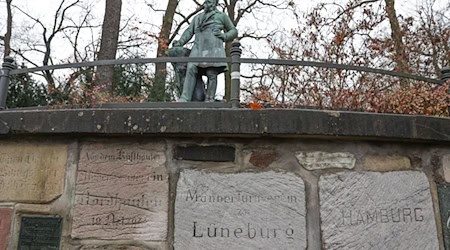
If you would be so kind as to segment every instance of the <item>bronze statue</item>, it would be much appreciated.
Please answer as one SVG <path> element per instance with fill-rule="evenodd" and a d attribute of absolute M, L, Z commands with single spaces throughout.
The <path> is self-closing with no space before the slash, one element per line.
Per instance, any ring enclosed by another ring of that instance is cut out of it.
<path fill-rule="evenodd" d="M 175 72 L 176 90 L 180 95 L 183 90 L 183 85 L 185 80 L 187 67 L 187 63 L 179 63 L 171 62 L 172 66 Z M 192 101 L 201 102 L 205 101 L 205 84 L 203 80 L 201 75 L 197 75 L 196 82 L 192 96 Z M 183 47 L 173 47 L 164 52 L 168 57 L 189 57 L 191 50 Z"/>
<path fill-rule="evenodd" d="M 188 27 L 183 33 L 180 39 L 173 42 L 173 47 L 179 47 L 184 45 L 195 35 L 194 44 L 190 53 L 189 57 L 226 57 L 224 47 L 224 43 L 232 40 L 236 37 L 238 33 L 234 25 L 228 16 L 216 9 L 219 0 L 205 0 L 203 5 L 204 11 L 196 16 Z M 214 101 L 217 87 L 217 75 L 227 70 L 227 63 L 188 63 L 182 93 L 179 101 L 182 102 L 192 101 L 193 93 L 199 76 L 206 75 L 208 79 L 206 93 L 206 102 Z"/>

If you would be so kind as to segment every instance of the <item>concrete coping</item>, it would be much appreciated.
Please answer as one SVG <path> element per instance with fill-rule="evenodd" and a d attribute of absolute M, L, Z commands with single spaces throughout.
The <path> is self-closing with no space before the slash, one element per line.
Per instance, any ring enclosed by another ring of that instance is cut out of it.
<path fill-rule="evenodd" d="M 269 137 L 290 138 L 303 137 L 366 140 L 410 141 L 450 143 L 450 118 L 353 112 L 298 109 L 264 109 L 260 110 L 217 108 L 134 108 L 126 107 L 122 108 L 59 109 L 13 110 L 0 111 L 0 136 L 8 136 L 20 134 L 27 135 L 106 135 L 110 136 L 121 135 L 176 136 L 184 136 L 247 137 Z"/>

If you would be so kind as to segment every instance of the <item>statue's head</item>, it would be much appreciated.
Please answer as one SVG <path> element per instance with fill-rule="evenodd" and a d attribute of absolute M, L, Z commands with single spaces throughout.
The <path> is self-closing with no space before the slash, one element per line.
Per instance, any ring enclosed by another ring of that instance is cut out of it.
<path fill-rule="evenodd" d="M 205 0 L 203 4 L 204 9 L 207 13 L 208 12 L 215 9 L 218 3 L 218 0 Z"/>

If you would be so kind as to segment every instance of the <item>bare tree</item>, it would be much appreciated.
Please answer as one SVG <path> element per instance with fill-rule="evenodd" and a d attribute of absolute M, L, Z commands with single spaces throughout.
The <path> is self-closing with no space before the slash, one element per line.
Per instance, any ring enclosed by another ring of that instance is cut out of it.
<path fill-rule="evenodd" d="M 407 71 L 430 77 L 437 77 L 439 69 L 450 60 L 447 48 L 449 43 L 448 23 L 449 9 L 433 10 L 433 0 L 428 0 L 425 8 L 417 9 L 418 18 L 411 16 L 398 16 L 385 1 L 375 0 L 351 0 L 342 5 L 336 2 L 329 4 L 319 4 L 303 18 L 298 18 L 298 28 L 278 39 L 267 39 L 276 58 L 284 59 L 328 62 L 402 71 L 396 46 L 401 46 L 405 54 L 404 58 Z M 436 86 L 431 84 L 409 80 L 403 81 L 393 77 L 338 69 L 327 69 L 311 67 L 292 67 L 271 65 L 263 67 L 257 65 L 245 79 L 244 86 L 249 86 L 243 91 L 248 93 L 247 101 L 268 103 L 275 106 L 291 107 L 296 106 L 312 106 L 329 109 L 349 109 L 361 111 L 435 115 L 447 115 L 446 85 Z M 393 32 L 388 28 L 393 26 Z"/>
<path fill-rule="evenodd" d="M 410 72 L 408 61 L 404 47 L 402 31 L 398 20 L 395 8 L 395 0 L 385 0 L 385 5 L 386 3 L 385 9 L 390 23 L 391 31 L 391 37 L 393 41 L 395 53 L 396 55 L 394 59 L 397 65 L 396 70 L 405 73 Z"/>
<path fill-rule="evenodd" d="M 12 15 L 11 6 L 12 0 L 6 0 L 7 16 L 7 29 L 6 33 L 4 37 L 2 37 L 2 40 L 4 40 L 4 57 L 6 57 L 10 55 L 11 49 L 11 45 L 12 27 Z"/>
<path fill-rule="evenodd" d="M 418 26 L 413 32 L 407 33 L 405 39 L 411 43 L 410 50 L 413 55 L 409 57 L 412 65 L 417 65 L 418 69 L 416 71 L 418 74 L 427 75 L 431 77 L 441 78 L 441 68 L 450 65 L 450 28 L 449 24 L 450 18 L 450 3 L 443 8 L 437 9 L 434 8 L 436 0 L 426 0 L 421 3 L 416 11 L 417 12 Z M 430 65 L 435 71 L 430 70 Z M 427 63 L 422 63 L 424 61 Z"/>
<path fill-rule="evenodd" d="M 286 10 L 294 6 L 294 2 L 290 0 L 251 0 L 247 1 L 231 0 L 224 0 L 224 8 L 230 18 L 236 27 L 237 27 L 242 20 L 247 16 L 252 16 L 256 19 L 259 10 L 270 9 L 275 9 Z M 243 31 L 238 29 L 240 33 L 239 36 L 240 39 L 246 38 L 258 40 L 267 38 L 273 35 L 275 31 L 268 31 L 264 34 L 259 34 L 254 31 L 248 30 Z M 231 89 L 231 79 L 230 72 L 225 73 L 225 94 L 224 98 L 228 100 L 230 99 Z M 231 46 L 231 42 L 227 42 L 225 47 L 226 53 L 228 57 L 230 56 Z M 258 22 L 260 20 L 253 20 L 254 22 Z M 231 63 L 228 67 L 231 68 Z"/>
<path fill-rule="evenodd" d="M 157 57 L 165 57 L 165 52 L 168 48 L 170 41 L 170 34 L 172 27 L 173 21 L 179 1 L 180 0 L 168 0 L 168 4 L 164 13 L 162 24 L 158 39 Z M 155 71 L 156 73 L 153 88 L 157 91 L 153 91 L 154 95 L 151 99 L 159 101 L 164 101 L 165 93 L 165 82 L 167 73 L 166 72 L 166 63 L 157 63 Z"/>
<path fill-rule="evenodd" d="M 46 66 L 52 63 L 52 59 L 51 55 L 52 51 L 52 43 L 55 38 L 58 34 L 63 32 L 64 30 L 72 28 L 71 26 L 64 25 L 67 15 L 68 10 L 78 5 L 80 0 L 73 1 L 66 5 L 66 0 L 62 0 L 56 11 L 54 15 L 52 26 L 49 28 L 38 18 L 34 17 L 17 6 L 14 6 L 17 10 L 33 21 L 34 21 L 34 25 L 39 25 L 42 29 L 42 35 L 43 49 L 38 49 L 39 46 L 34 44 L 29 45 L 29 50 L 37 51 L 43 54 L 42 65 Z M 51 93 L 56 89 L 55 82 L 52 72 L 53 71 L 47 70 L 42 73 L 48 84 L 48 92 Z M 25 55 L 24 50 L 18 49 L 13 51 L 20 56 L 26 61 L 36 66 L 41 66 L 31 60 Z"/>
<path fill-rule="evenodd" d="M 115 59 L 117 50 L 119 33 L 120 28 L 120 24 L 122 1 L 120 0 L 105 0 L 106 4 L 102 30 L 100 49 L 98 53 L 98 60 L 110 60 Z M 113 91 L 114 71 L 114 66 L 98 66 L 96 74 L 96 84 L 98 88 L 99 93 L 108 95 L 112 95 Z"/>

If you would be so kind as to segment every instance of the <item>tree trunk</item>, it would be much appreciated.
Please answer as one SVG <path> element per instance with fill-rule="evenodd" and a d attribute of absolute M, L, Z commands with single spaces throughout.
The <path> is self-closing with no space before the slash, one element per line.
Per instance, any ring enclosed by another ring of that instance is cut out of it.
<path fill-rule="evenodd" d="M 12 17 L 11 4 L 12 0 L 8 0 L 6 1 L 7 13 L 7 31 L 5 35 L 4 42 L 4 57 L 6 57 L 10 55 L 11 49 L 11 45 L 12 27 Z"/>
<path fill-rule="evenodd" d="M 396 64 L 396 70 L 405 73 L 409 73 L 410 71 L 407 58 L 402 39 L 403 37 L 402 33 L 397 17 L 395 7 L 395 0 L 385 0 L 386 6 L 386 10 L 390 24 L 391 30 L 391 37 L 393 41 L 394 45 L 394 49 L 395 53 L 394 60 Z"/>
<path fill-rule="evenodd" d="M 172 28 L 173 20 L 177 6 L 178 6 L 179 0 L 169 0 L 163 19 L 161 30 L 159 36 L 159 41 L 157 51 L 157 57 L 165 57 L 164 52 L 168 49 L 170 41 L 169 42 L 170 33 Z M 155 91 L 152 91 L 152 96 L 149 98 L 154 101 L 165 101 L 165 82 L 167 73 L 166 72 L 166 63 L 157 63 L 156 65 L 154 87 Z"/>
<path fill-rule="evenodd" d="M 105 13 L 102 28 L 102 33 L 101 40 L 100 49 L 98 53 L 98 60 L 114 60 L 116 56 L 120 26 L 122 0 L 105 0 L 106 4 Z M 96 74 L 96 84 L 98 87 L 99 94 L 108 96 L 112 96 L 113 92 L 114 72 L 114 66 L 112 65 L 110 66 L 98 66 Z"/>

